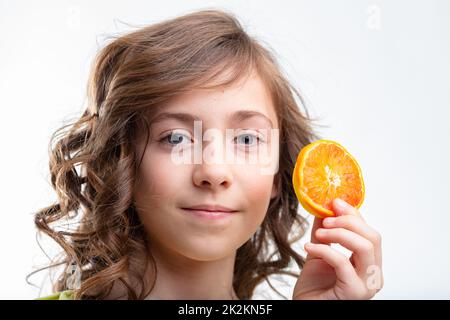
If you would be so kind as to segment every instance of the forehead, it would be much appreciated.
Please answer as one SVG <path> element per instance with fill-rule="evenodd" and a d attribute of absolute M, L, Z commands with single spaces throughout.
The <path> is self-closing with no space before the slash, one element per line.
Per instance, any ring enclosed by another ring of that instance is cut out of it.
<path fill-rule="evenodd" d="M 199 120 L 208 121 L 219 120 L 242 121 L 250 119 L 267 122 L 271 127 L 278 127 L 278 122 L 276 112 L 271 97 L 270 93 L 263 82 L 258 75 L 253 73 L 248 77 L 244 78 L 230 86 L 207 89 L 195 89 L 178 96 L 156 109 L 150 116 L 151 122 L 160 121 L 172 118 L 188 121 Z M 173 117 L 174 113 L 178 115 Z"/>

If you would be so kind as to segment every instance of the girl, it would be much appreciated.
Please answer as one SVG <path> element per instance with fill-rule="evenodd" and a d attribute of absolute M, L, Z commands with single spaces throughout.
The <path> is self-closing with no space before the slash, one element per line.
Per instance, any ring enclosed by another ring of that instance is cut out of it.
<path fill-rule="evenodd" d="M 298 213 L 298 203 L 291 181 L 295 160 L 302 147 L 319 137 L 312 131 L 312 120 L 300 111 L 301 97 L 282 74 L 273 54 L 246 33 L 233 15 L 222 11 L 207 10 L 192 13 L 149 26 L 117 38 L 100 51 L 93 66 L 88 87 L 89 104 L 81 118 L 53 138 L 54 143 L 50 155 L 51 182 L 58 195 L 58 202 L 36 213 L 35 222 L 38 229 L 53 238 L 64 250 L 64 259 L 46 268 L 63 265 L 65 269 L 54 285 L 55 294 L 48 299 L 251 299 L 256 286 L 273 274 L 286 274 L 298 277 L 292 299 L 370 299 L 383 285 L 370 286 L 368 268 L 375 266 L 381 271 L 381 242 L 379 234 L 364 222 L 356 209 L 339 200 L 333 202 L 337 218 L 315 219 L 311 241 L 305 248 L 308 254 L 305 260 L 291 246 L 304 235 L 308 227 L 306 219 Z M 330 243 L 338 243 L 353 252 L 351 259 L 331 248 Z M 292 258 L 302 271 L 299 275 L 287 270 Z M 264 149 L 269 161 L 248 161 L 261 154 Z M 71 228 L 62 228 L 53 224 L 69 220 Z M 232 158 L 224 156 L 224 148 L 232 151 Z M 275 169 L 267 171 L 267 163 L 276 163 Z"/>

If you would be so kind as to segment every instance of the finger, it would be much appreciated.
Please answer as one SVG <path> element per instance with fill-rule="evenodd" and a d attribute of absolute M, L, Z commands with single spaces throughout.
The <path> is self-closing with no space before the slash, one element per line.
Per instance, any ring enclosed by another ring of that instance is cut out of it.
<path fill-rule="evenodd" d="M 321 244 L 308 243 L 304 246 L 309 255 L 322 259 L 334 269 L 336 273 L 337 278 L 344 283 L 350 285 L 355 282 L 359 278 L 355 270 L 346 256 L 327 245 Z"/>
<path fill-rule="evenodd" d="M 321 244 L 325 244 L 318 239 L 317 239 L 316 235 L 316 231 L 319 229 L 324 227 L 323 224 L 323 219 L 316 217 L 315 217 L 311 232 L 311 241 L 312 243 Z"/>
<path fill-rule="evenodd" d="M 322 225 L 326 228 L 343 228 L 349 230 L 358 234 L 367 239 L 373 243 L 375 248 L 375 256 L 376 264 L 381 267 L 382 262 L 381 245 L 381 235 L 377 231 L 372 228 L 360 218 L 353 215 L 346 215 L 333 218 L 335 217 L 328 217 L 324 219 Z"/>
<path fill-rule="evenodd" d="M 316 217 L 315 216 L 314 221 L 311 231 L 311 242 L 314 243 L 320 243 L 316 237 L 315 234 L 317 230 L 318 229 L 323 227 L 323 223 L 322 225 L 323 219 Z"/>
<path fill-rule="evenodd" d="M 353 255 L 356 269 L 358 274 L 364 278 L 366 277 L 368 268 L 376 264 L 374 249 L 374 245 L 370 241 L 356 233 L 353 232 L 346 229 L 340 228 L 326 229 L 322 228 L 317 230 L 316 235 L 319 240 L 328 243 L 337 243 L 354 253 Z"/>
<path fill-rule="evenodd" d="M 333 212 L 337 215 L 335 216 L 352 215 L 359 217 L 363 220 L 364 220 L 357 208 L 354 207 L 342 199 L 338 198 L 335 198 L 332 203 L 332 206 Z"/>
<path fill-rule="evenodd" d="M 311 243 L 328 245 L 330 244 L 325 244 L 318 240 L 316 236 L 316 231 L 321 228 L 323 227 L 323 219 L 316 217 L 315 216 L 311 232 Z M 312 255 L 307 255 L 306 260 L 307 261 L 314 257 L 310 256 Z"/>

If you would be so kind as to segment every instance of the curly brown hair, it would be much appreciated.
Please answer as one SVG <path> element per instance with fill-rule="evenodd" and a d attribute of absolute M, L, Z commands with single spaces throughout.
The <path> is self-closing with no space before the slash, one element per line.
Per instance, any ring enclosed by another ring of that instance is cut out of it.
<path fill-rule="evenodd" d="M 195 88 L 214 88 L 231 84 L 255 69 L 271 93 L 280 123 L 279 168 L 274 178 L 278 193 L 271 201 L 263 222 L 255 234 L 237 250 L 234 270 L 233 287 L 239 299 L 251 299 L 256 286 L 264 280 L 275 290 L 267 278 L 273 274 L 299 275 L 287 269 L 293 258 L 301 270 L 305 259 L 293 250 L 292 245 L 304 235 L 308 226 L 307 219 L 298 213 L 299 204 L 293 189 L 291 178 L 297 156 L 302 147 L 319 137 L 312 130 L 313 119 L 308 115 L 302 96 L 288 81 L 271 50 L 245 32 L 237 18 L 231 13 L 220 10 L 202 10 L 143 27 L 124 35 L 114 36 L 112 41 L 99 51 L 93 64 L 87 90 L 88 104 L 82 116 L 53 133 L 49 147 L 51 183 L 57 194 L 57 202 L 35 213 L 35 224 L 38 230 L 49 236 L 62 247 L 62 259 L 34 272 L 62 265 L 64 270 L 53 285 L 53 290 L 62 291 L 70 289 L 68 282 L 71 273 L 65 272 L 75 265 L 80 271 L 81 286 L 75 291 L 75 299 L 106 299 L 116 283 L 125 285 L 128 299 L 144 299 L 154 287 L 142 285 L 139 291 L 131 285 L 129 279 L 133 278 L 142 284 L 147 267 L 153 258 L 148 252 L 144 228 L 138 217 L 132 196 L 142 156 L 137 154 L 133 143 L 139 128 L 146 127 L 145 112 L 166 102 L 174 97 Z M 69 226 L 76 225 L 76 229 L 64 228 L 55 224 L 69 220 Z M 213 83 L 225 70 L 230 71 L 224 81 Z"/>

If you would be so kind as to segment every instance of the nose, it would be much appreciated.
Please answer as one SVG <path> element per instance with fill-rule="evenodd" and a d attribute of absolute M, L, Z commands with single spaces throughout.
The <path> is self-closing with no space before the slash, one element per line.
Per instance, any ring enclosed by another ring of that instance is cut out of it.
<path fill-rule="evenodd" d="M 222 188 L 229 188 L 233 181 L 233 176 L 230 168 L 228 164 L 211 164 L 203 163 L 201 164 L 196 164 L 194 169 L 193 176 L 193 183 L 197 186 L 203 188 L 208 188 L 212 190 L 218 190 Z"/>
<path fill-rule="evenodd" d="M 201 155 L 200 163 L 195 163 L 192 177 L 194 185 L 203 188 L 208 188 L 212 190 L 217 190 L 223 188 L 229 188 L 233 182 L 233 174 L 231 164 L 227 162 L 226 150 L 224 144 L 223 146 L 224 138 L 221 132 L 214 131 L 206 133 L 208 143 L 207 143 L 200 147 Z"/>
<path fill-rule="evenodd" d="M 193 178 L 193 182 L 197 187 L 208 188 L 214 190 L 222 188 L 229 188 L 233 181 L 233 175 L 230 164 L 225 161 L 223 146 L 219 141 L 219 145 L 216 141 L 208 144 L 208 146 L 204 151 L 201 163 L 194 164 Z"/>

